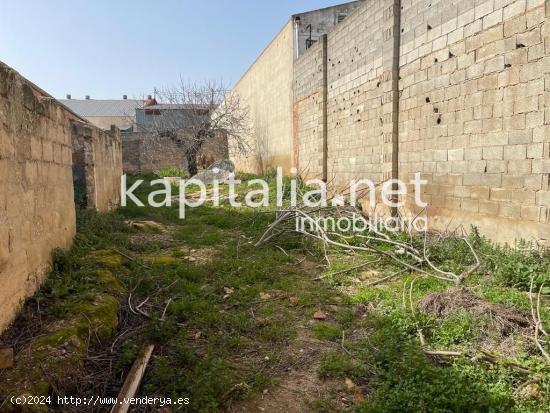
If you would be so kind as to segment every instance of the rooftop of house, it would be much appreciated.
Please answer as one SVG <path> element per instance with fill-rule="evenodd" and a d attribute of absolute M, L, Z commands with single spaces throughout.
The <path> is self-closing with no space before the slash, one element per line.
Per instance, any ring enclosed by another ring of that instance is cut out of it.
<path fill-rule="evenodd" d="M 166 104 L 160 103 L 158 104 L 150 105 L 140 108 L 141 109 L 152 110 L 150 109 L 159 110 L 194 110 L 201 109 L 205 110 L 209 109 L 209 105 L 197 104 Z"/>
<path fill-rule="evenodd" d="M 122 117 L 129 116 L 133 117 L 135 114 L 135 110 L 143 106 L 143 100 L 127 99 L 92 99 L 88 98 L 84 99 L 74 99 L 59 99 L 60 102 L 67 107 L 81 116 L 86 117 Z"/>

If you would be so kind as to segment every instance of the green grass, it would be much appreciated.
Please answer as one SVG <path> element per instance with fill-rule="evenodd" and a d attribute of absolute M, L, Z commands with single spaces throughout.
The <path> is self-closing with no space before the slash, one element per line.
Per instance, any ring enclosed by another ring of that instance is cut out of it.
<path fill-rule="evenodd" d="M 275 241 L 286 253 L 271 245 L 253 246 L 274 216 L 264 210 L 234 209 L 224 203 L 218 208 L 208 205 L 187 210 L 185 221 L 179 219 L 177 205 L 166 208 L 128 206 L 105 216 L 86 210 L 78 212 L 78 233 L 71 251 L 57 253 L 51 276 L 33 299 L 41 304 L 41 322 L 47 325 L 78 319 L 81 330 L 83 317 L 75 317 L 75 313 L 93 314 L 84 305 L 108 294 L 125 307 L 130 291 L 135 305 L 149 297 L 146 307 L 152 319 L 137 317 L 136 334 L 120 335 L 126 327 L 102 330 L 101 345 L 109 347 L 117 336 L 109 396 L 113 395 L 145 342 L 155 342 L 156 350 L 143 381 L 141 393 L 148 396 L 189 397 L 193 403 L 187 411 L 217 412 L 276 383 L 285 367 L 294 365 L 290 349 L 300 349 L 299 337 L 304 329 L 323 345 L 318 358 L 318 377 L 330 384 L 330 390 L 310 407 L 315 411 L 338 411 L 333 398 L 341 397 L 343 380 L 350 379 L 366 394 L 364 400 L 348 395 L 354 412 L 542 412 L 550 402 L 549 370 L 530 338 L 518 338 L 518 355 L 493 364 L 466 358 L 436 359 L 425 356 L 417 335 L 421 328 L 431 349 L 456 349 L 475 352 L 493 335 L 486 319 L 460 310 L 439 318 L 416 309 L 416 304 L 429 294 L 447 290 L 451 285 L 438 279 L 407 274 L 368 288 L 365 283 L 394 273 L 398 269 L 392 261 L 384 258 L 364 268 L 345 271 L 360 262 L 376 260 L 372 254 L 362 253 L 353 257 L 330 250 L 331 268 L 318 268 L 324 254 L 319 245 L 290 234 Z M 536 276 L 536 286 L 550 280 L 550 259 L 548 254 L 494 246 L 474 233 L 471 239 L 483 263 L 464 285 L 488 301 L 530 313 L 528 293 L 531 277 Z M 467 244 L 454 237 L 428 246 L 432 260 L 446 270 L 460 272 L 473 264 Z M 149 220 L 162 224 L 164 229 L 134 228 L 125 222 Z M 162 171 L 139 178 L 151 180 L 163 176 L 178 176 L 178 171 Z M 320 308 L 329 315 L 326 321 L 313 321 L 313 313 Z M 144 184 L 135 194 L 143 200 L 154 188 Z M 88 352 L 100 345 L 94 335 L 86 336 Z M 30 323 L 36 321 L 30 301 L 23 313 Z M 550 329 L 550 310 L 544 305 L 541 314 L 544 324 Z M 192 262 L 183 258 L 209 251 L 207 258 Z M 509 367 L 512 362 L 533 370 L 530 375 Z M 516 390 L 535 377 L 537 381 L 519 395 Z M 92 394 L 99 390 L 90 384 L 79 390 Z M 415 280 L 410 296 L 415 312 L 409 307 L 409 285 Z M 126 322 L 127 312 L 120 312 L 118 320 Z M 159 319 L 169 299 L 164 321 Z M 422 240 L 412 241 L 421 249 Z M 257 178 L 243 175 L 242 180 Z"/>

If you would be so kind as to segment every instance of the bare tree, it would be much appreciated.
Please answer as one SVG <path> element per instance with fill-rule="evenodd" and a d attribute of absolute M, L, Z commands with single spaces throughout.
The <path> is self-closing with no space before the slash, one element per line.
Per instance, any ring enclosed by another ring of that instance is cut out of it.
<path fill-rule="evenodd" d="M 225 141 L 233 153 L 244 153 L 248 151 L 247 138 L 249 134 L 249 110 L 241 101 L 239 96 L 229 92 L 219 82 L 187 83 L 181 80 L 178 86 L 166 88 L 157 91 L 158 104 L 143 107 L 144 114 L 143 119 L 137 119 L 139 129 L 143 132 L 148 132 L 155 136 L 172 138 L 180 144 L 185 154 L 188 172 L 192 176 L 198 172 L 198 160 L 201 150 L 209 143 Z"/>

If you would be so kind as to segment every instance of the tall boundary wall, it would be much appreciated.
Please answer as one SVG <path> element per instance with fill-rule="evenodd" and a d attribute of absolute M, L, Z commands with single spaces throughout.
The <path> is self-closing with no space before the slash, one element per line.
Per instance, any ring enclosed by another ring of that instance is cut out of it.
<path fill-rule="evenodd" d="M 71 133 L 73 149 L 73 180 L 81 180 L 85 193 L 85 205 L 101 212 L 108 212 L 120 205 L 121 187 L 121 176 L 123 172 L 122 155 L 122 143 L 119 129 L 113 126 L 109 132 L 93 126 L 81 124 L 73 124 Z"/>
<path fill-rule="evenodd" d="M 235 86 L 231 92 L 239 96 L 241 102 L 249 108 L 250 134 L 247 139 L 250 150 L 247 154 L 232 154 L 238 170 L 249 172 L 261 172 L 277 166 L 282 166 L 287 172 L 293 165 L 292 156 L 292 88 L 294 48 L 293 42 L 294 36 L 293 21 L 287 23 L 266 49 Z"/>
<path fill-rule="evenodd" d="M 76 227 L 73 181 L 72 136 L 72 125 L 82 128 L 86 121 L 62 105 L 41 89 L 21 76 L 14 70 L 0 62 L 0 333 L 4 330 L 14 318 L 23 300 L 32 295 L 44 280 L 51 264 L 53 250 L 57 248 L 67 249 L 71 246 Z M 120 179 L 115 170 L 116 164 L 120 165 L 120 144 L 115 141 L 109 142 L 97 128 L 90 126 L 91 130 L 93 158 L 97 168 L 96 175 L 101 182 L 96 181 L 96 207 L 101 210 L 107 199 L 114 200 L 114 190 Z"/>
<path fill-rule="evenodd" d="M 422 198 L 427 202 L 430 223 L 435 229 L 478 226 L 482 233 L 497 241 L 510 243 L 524 239 L 549 245 L 550 236 L 550 1 L 534 0 L 432 0 L 371 0 L 327 34 L 325 52 L 320 43 L 310 49 L 294 63 L 293 136 L 295 166 L 309 176 L 323 177 L 324 162 L 328 180 L 344 187 L 353 179 L 370 179 L 377 184 L 395 177 L 407 182 L 418 172 L 427 182 Z M 408 196 L 403 211 L 412 216 L 420 211 Z M 408 185 L 410 195 L 414 186 Z"/>

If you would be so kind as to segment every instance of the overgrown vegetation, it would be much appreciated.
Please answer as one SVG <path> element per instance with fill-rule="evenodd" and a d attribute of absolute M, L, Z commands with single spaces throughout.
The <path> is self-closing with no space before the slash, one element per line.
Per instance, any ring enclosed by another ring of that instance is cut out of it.
<path fill-rule="evenodd" d="M 550 402 L 549 366 L 533 342 L 529 295 L 531 277 L 536 279 L 536 286 L 550 285 L 550 258 L 548 253 L 527 251 L 525 247 L 495 247 L 474 232 L 470 238 L 483 264 L 459 289 L 444 281 L 407 272 L 380 284 L 371 284 L 398 270 L 392 260 L 378 259 L 367 252 L 353 254 L 328 250 L 332 266 L 320 266 L 326 251 L 312 241 L 288 234 L 260 247 L 253 246 L 273 217 L 264 211 L 231 208 L 225 203 L 217 208 L 208 205 L 188 210 L 185 221 L 178 218 L 177 205 L 171 208 L 127 207 L 105 216 L 84 210 L 78 212 L 78 233 L 72 250 L 58 253 L 50 276 L 38 294 L 27 302 L 16 324 L 0 339 L 0 344 L 14 345 L 18 354 L 16 370 L 0 372 L 0 411 L 12 411 L 6 397 L 15 393 L 116 396 L 129 369 L 145 342 L 157 345 L 140 390 L 141 396 L 189 397 L 191 404 L 173 411 L 212 412 L 235 409 L 254 411 L 269 400 L 315 411 L 400 412 L 545 412 Z M 450 236 L 430 246 L 431 259 L 444 269 L 457 271 L 471 264 L 467 244 Z M 542 296 L 541 320 L 548 329 L 550 318 L 547 297 Z M 144 184 L 138 194 L 143 200 L 152 189 Z M 302 374 L 312 387 L 294 381 L 293 377 Z M 160 175 L 178 176 L 177 171 L 162 171 Z M 353 269 L 366 260 L 373 264 Z M 451 356 L 426 352 L 453 352 Z"/>
<path fill-rule="evenodd" d="M 188 172 L 180 168 L 174 167 L 166 167 L 168 168 L 163 168 L 156 171 L 155 170 L 155 175 L 160 178 L 171 177 L 189 178 Z"/>

